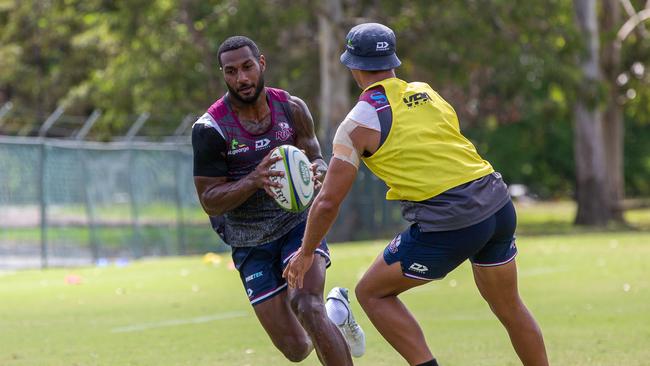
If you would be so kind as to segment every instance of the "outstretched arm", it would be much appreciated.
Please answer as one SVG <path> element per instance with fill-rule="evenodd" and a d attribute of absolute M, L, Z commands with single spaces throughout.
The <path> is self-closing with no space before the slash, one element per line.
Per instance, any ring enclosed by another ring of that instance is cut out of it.
<path fill-rule="evenodd" d="M 331 227 L 339 212 L 340 206 L 352 187 L 356 176 L 360 157 L 364 151 L 376 151 L 379 142 L 380 132 L 363 127 L 349 120 L 345 120 L 339 128 L 334 140 L 333 157 L 321 191 L 314 201 L 310 210 L 301 248 L 295 254 L 287 266 L 283 274 L 291 287 L 301 288 L 304 275 L 311 266 L 315 250 Z"/>

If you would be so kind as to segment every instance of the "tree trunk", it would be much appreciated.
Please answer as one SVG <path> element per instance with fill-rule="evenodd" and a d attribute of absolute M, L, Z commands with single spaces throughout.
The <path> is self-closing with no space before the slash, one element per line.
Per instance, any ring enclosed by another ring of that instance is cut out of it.
<path fill-rule="evenodd" d="M 605 137 L 603 141 L 605 153 L 607 194 L 611 217 L 613 220 L 623 223 L 624 176 L 623 156 L 624 134 L 623 109 L 618 100 L 620 92 L 616 80 L 621 71 L 621 51 L 617 44 L 616 33 L 621 24 L 621 8 L 618 0 L 603 0 L 602 32 L 608 35 L 603 48 L 602 59 L 602 70 L 609 86 L 608 102 L 604 113 L 603 128 Z"/>
<path fill-rule="evenodd" d="M 318 135 L 322 144 L 323 151 L 326 156 L 330 156 L 333 137 L 338 125 L 348 113 L 350 108 L 350 98 L 349 89 L 350 73 L 340 62 L 339 58 L 345 38 L 343 23 L 344 18 L 341 0 L 326 0 L 321 6 L 318 16 L 320 55 L 320 114 Z"/>
<path fill-rule="evenodd" d="M 344 44 L 345 36 L 344 14 L 341 0 L 327 0 L 322 2 L 317 9 L 318 16 L 320 57 L 320 96 L 318 136 L 324 156 L 328 162 L 331 155 L 333 138 L 339 124 L 350 110 L 350 95 L 349 91 L 350 73 L 340 62 L 339 57 Z M 352 240 L 354 233 L 358 231 L 360 223 L 359 210 L 351 209 L 358 206 L 358 196 L 353 188 L 352 192 L 343 203 L 341 213 L 332 229 L 328 234 L 328 240 L 335 241 L 345 241 Z"/>
<path fill-rule="evenodd" d="M 602 78 L 599 68 L 599 39 L 595 0 L 574 0 L 578 28 L 581 33 L 585 47 L 580 64 L 583 78 L 574 107 L 575 122 L 574 139 L 574 149 L 576 168 L 576 196 L 578 207 L 575 223 L 581 225 L 599 226 L 606 225 L 610 219 L 606 180 L 606 165 L 605 152 L 603 144 L 603 131 L 602 114 L 598 108 L 599 96 L 598 92 Z"/>

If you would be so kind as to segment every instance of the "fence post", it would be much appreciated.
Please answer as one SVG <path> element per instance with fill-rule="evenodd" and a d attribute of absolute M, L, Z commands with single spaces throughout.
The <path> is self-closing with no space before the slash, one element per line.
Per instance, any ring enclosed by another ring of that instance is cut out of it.
<path fill-rule="evenodd" d="M 129 179 L 128 181 L 130 201 L 131 203 L 132 229 L 132 237 L 131 250 L 133 251 L 135 259 L 143 256 L 143 250 L 141 230 L 139 219 L 139 213 L 136 200 L 137 196 L 135 190 L 136 185 L 135 178 L 135 154 L 133 140 L 137 133 L 148 119 L 150 115 L 148 112 L 143 112 L 130 128 L 125 136 L 125 140 L 128 141 L 129 146 L 128 155 L 128 175 Z"/>
<path fill-rule="evenodd" d="M 187 129 L 195 119 L 193 114 L 187 114 L 176 129 L 173 134 L 173 136 L 177 137 L 182 135 Z"/>
<path fill-rule="evenodd" d="M 149 118 L 150 114 L 147 112 L 143 112 L 143 113 L 139 115 L 137 119 L 134 123 L 130 128 L 125 136 L 126 141 L 131 141 L 137 134 L 138 132 Z"/>
<path fill-rule="evenodd" d="M 136 187 L 135 176 L 135 149 L 132 143 L 130 141 L 128 149 L 128 180 L 129 198 L 131 205 L 132 235 L 131 244 L 131 248 L 134 258 L 138 258 L 143 257 L 141 228 L 140 228 L 138 204 L 136 199 L 137 195 L 135 191 Z"/>
<path fill-rule="evenodd" d="M 101 116 L 101 112 L 99 109 L 95 109 L 88 118 L 87 118 L 82 127 L 75 137 L 76 140 L 83 140 L 86 136 L 92 127 L 99 118 Z"/>
<path fill-rule="evenodd" d="M 47 231 L 47 202 L 46 169 L 46 162 L 47 158 L 46 143 L 44 139 L 41 139 L 40 144 L 39 188 L 40 212 L 41 246 L 41 268 L 48 268 L 48 254 Z"/>
<path fill-rule="evenodd" d="M 60 117 L 64 112 L 65 108 L 61 105 L 59 106 L 58 106 L 56 110 L 49 116 L 48 117 L 39 130 L 38 136 L 41 137 L 45 137 L 47 132 L 54 124 Z"/>
<path fill-rule="evenodd" d="M 90 245 L 93 263 L 96 263 L 99 258 L 99 247 L 96 230 L 96 222 L 94 206 L 92 205 L 91 192 L 90 177 L 88 159 L 88 154 L 87 150 L 83 149 L 83 144 L 80 140 L 77 150 L 78 157 L 81 163 L 80 166 L 82 174 L 82 179 L 84 186 L 84 197 L 87 219 L 88 217 L 89 229 L 89 247 Z"/>
<path fill-rule="evenodd" d="M 181 255 L 186 255 L 185 225 L 182 194 L 182 183 L 184 178 L 181 171 L 183 154 L 182 147 L 178 145 L 175 155 L 175 165 L 174 163 L 175 171 L 175 198 L 177 209 L 177 232 L 178 248 Z"/>

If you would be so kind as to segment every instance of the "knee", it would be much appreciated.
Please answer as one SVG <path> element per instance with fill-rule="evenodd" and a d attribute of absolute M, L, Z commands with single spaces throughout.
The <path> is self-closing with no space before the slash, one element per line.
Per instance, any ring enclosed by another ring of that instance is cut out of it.
<path fill-rule="evenodd" d="M 289 361 L 297 363 L 302 361 L 308 357 L 313 348 L 311 343 L 308 339 L 290 338 L 285 338 L 276 345 L 278 348 Z"/>
<path fill-rule="evenodd" d="M 357 300 L 364 310 L 370 307 L 373 299 L 372 293 L 363 278 L 355 287 L 355 295 Z"/>
<path fill-rule="evenodd" d="M 511 301 L 501 301 L 489 303 L 489 305 L 492 311 L 496 316 L 503 324 L 507 325 L 518 322 L 522 315 L 527 313 L 527 310 L 524 304 L 518 299 L 514 299 Z"/>
<path fill-rule="evenodd" d="M 325 310 L 322 298 L 318 295 L 309 293 L 295 293 L 290 299 L 291 308 L 295 314 L 304 326 L 317 322 L 321 319 L 324 319 L 326 313 Z"/>

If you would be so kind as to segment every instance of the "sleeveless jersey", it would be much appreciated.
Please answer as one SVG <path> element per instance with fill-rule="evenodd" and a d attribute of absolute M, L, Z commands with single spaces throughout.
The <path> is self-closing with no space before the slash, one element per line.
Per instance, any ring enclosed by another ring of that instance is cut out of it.
<path fill-rule="evenodd" d="M 419 201 L 426 200 L 455 187 L 482 177 L 494 172 L 492 166 L 480 157 L 472 143 L 461 134 L 457 117 L 452 107 L 427 84 L 418 82 L 408 83 L 397 78 L 390 78 L 378 82 L 366 88 L 360 99 L 366 101 L 374 106 L 380 116 L 380 120 L 389 120 L 390 127 L 387 136 L 382 136 L 382 143 L 376 152 L 370 156 L 363 156 L 362 159 L 371 171 L 386 183 L 389 188 L 385 199 L 392 200 Z M 390 113 L 390 118 L 381 118 L 383 114 Z"/>
<path fill-rule="evenodd" d="M 229 181 L 239 180 L 254 170 L 264 157 L 275 147 L 286 144 L 294 145 L 296 136 L 289 103 L 289 95 L 286 91 L 267 87 L 266 92 L 271 115 L 271 124 L 266 132 L 255 135 L 248 132 L 243 128 L 225 96 L 216 101 L 207 111 L 211 118 L 210 124 L 224 137 L 227 149 L 226 155 L 227 177 Z M 306 220 L 308 210 L 298 213 L 291 213 L 283 209 L 261 188 L 238 207 L 224 214 L 222 218 L 211 218 L 213 226 L 223 224 L 220 228 L 215 227 L 215 231 L 223 233 L 222 237 L 226 243 L 234 247 L 256 246 L 270 242 L 283 236 L 300 223 Z"/>

